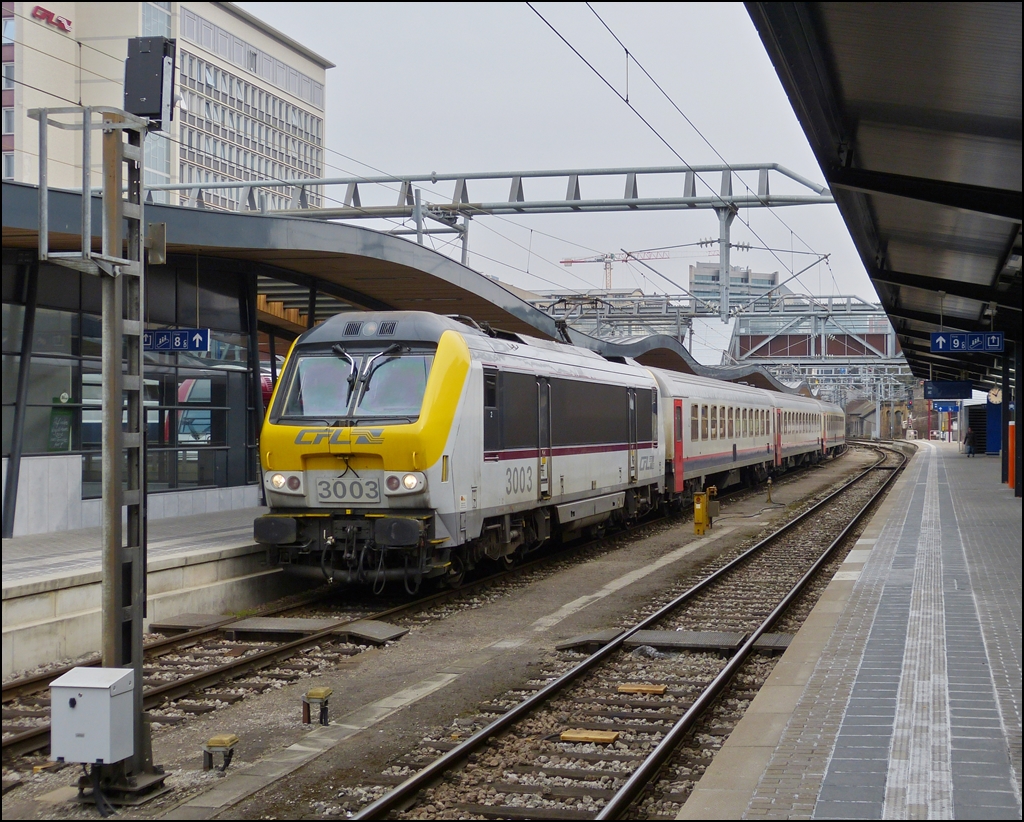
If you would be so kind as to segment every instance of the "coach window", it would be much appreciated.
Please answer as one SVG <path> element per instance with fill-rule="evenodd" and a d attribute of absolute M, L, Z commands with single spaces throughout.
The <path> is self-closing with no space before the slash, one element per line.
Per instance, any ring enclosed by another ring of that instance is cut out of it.
<path fill-rule="evenodd" d="M 697 404 L 691 404 L 691 441 L 696 442 L 699 438 L 699 413 Z"/>
<path fill-rule="evenodd" d="M 735 435 L 734 422 L 734 407 L 729 407 L 727 412 L 728 422 L 727 435 L 729 439 L 733 439 Z"/>
<path fill-rule="evenodd" d="M 709 414 L 707 405 L 703 405 L 701 411 L 701 439 L 706 441 L 709 437 Z"/>
<path fill-rule="evenodd" d="M 741 426 L 740 436 L 745 437 L 748 435 L 748 410 L 745 408 L 741 410 L 742 428 Z"/>
<path fill-rule="evenodd" d="M 718 439 L 718 406 L 711 406 L 711 439 Z"/>

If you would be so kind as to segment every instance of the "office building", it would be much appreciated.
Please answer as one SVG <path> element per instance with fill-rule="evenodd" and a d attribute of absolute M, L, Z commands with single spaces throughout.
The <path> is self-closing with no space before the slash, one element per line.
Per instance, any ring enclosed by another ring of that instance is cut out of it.
<path fill-rule="evenodd" d="M 21 2 L 3 2 L 3 179 L 38 183 L 38 128 L 27 112 L 33 108 L 81 105 L 123 107 L 124 65 L 129 37 L 162 36 L 177 40 L 176 88 L 180 103 L 166 134 L 150 134 L 146 141 L 146 185 L 224 182 L 318 177 L 323 175 L 326 71 L 333 64 L 231 3 L 137 2 L 133 3 L 57 2 L 44 6 Z M 80 187 L 81 145 L 76 133 L 51 130 L 48 175 L 51 187 Z M 237 209 L 241 189 L 226 189 L 204 194 L 206 207 Z M 290 191 L 262 188 L 253 198 L 256 206 L 273 209 L 286 206 Z M 154 202 L 185 203 L 189 192 L 152 192 Z M 92 164 L 97 176 L 100 169 L 99 140 L 94 141 Z M 307 192 L 311 206 L 320 204 L 320 190 Z"/>

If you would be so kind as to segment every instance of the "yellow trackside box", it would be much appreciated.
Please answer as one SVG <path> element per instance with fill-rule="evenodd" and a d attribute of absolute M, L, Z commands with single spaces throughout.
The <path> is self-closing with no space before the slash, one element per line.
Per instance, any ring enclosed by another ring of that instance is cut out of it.
<path fill-rule="evenodd" d="M 707 492 L 695 492 L 693 497 L 694 511 L 694 533 L 697 535 L 703 535 L 709 525 Z"/>

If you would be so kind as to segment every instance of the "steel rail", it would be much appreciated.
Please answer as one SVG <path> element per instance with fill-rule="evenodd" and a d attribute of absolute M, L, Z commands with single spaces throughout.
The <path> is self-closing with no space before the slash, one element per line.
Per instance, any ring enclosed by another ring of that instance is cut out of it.
<path fill-rule="evenodd" d="M 2 695 L 2 703 L 6 704 L 20 697 L 46 688 L 53 679 L 77 667 L 94 667 L 102 664 L 99 654 L 77 663 L 66 665 L 43 673 L 11 681 L 3 686 Z M 178 646 L 217 632 L 223 627 L 243 619 L 235 616 L 227 616 L 209 624 L 158 640 L 144 646 L 144 654 L 162 650 L 166 653 Z M 261 617 L 272 616 L 305 607 L 325 598 L 328 591 L 319 591 L 305 597 L 300 601 L 281 606 L 256 614 Z"/>
<path fill-rule="evenodd" d="M 443 773 L 481 747 L 493 737 L 531 712 L 619 649 L 630 636 L 656 623 L 752 556 L 811 516 L 826 504 L 878 468 L 885 459 L 884 454 L 877 462 L 770 535 L 747 550 L 633 627 L 624 631 L 575 667 L 542 688 L 457 746 L 351 817 L 358 820 L 382 818 L 410 799 L 420 790 L 441 777 Z M 543 809 L 539 809 L 538 818 L 543 818 Z"/>
<path fill-rule="evenodd" d="M 220 681 L 236 678 L 268 666 L 279 660 L 274 656 L 275 652 L 292 655 L 305 643 L 314 644 L 348 624 L 365 619 L 383 619 L 401 613 L 411 612 L 486 587 L 492 583 L 528 572 L 545 563 L 562 557 L 562 551 L 520 564 L 509 571 L 503 571 L 465 584 L 456 589 L 440 591 L 413 602 L 401 604 L 372 615 L 343 620 L 317 633 L 252 656 L 240 658 L 217 668 L 144 692 L 143 699 L 144 711 Z M 70 665 L 8 683 L 3 690 L 3 704 L 30 693 L 45 689 L 49 681 L 75 667 L 95 666 L 101 663 L 97 656 L 76 665 Z M 4 758 L 20 756 L 47 748 L 49 742 L 50 724 L 46 723 L 7 737 L 1 744 Z M 154 642 L 143 649 L 146 654 L 156 651 L 170 652 L 175 647 L 218 632 L 223 628 L 241 619 L 234 617 L 226 617 L 214 623 Z M 278 614 L 304 607 L 325 597 L 328 588 L 298 603 L 292 603 L 264 612 L 260 616 Z M 596 541 L 573 546 L 573 554 L 584 550 Z M 647 516 L 633 527 L 642 527 L 656 520 Z M 245 669 L 232 676 L 227 676 L 233 668 Z M 728 492 L 723 499 L 736 492 Z"/>

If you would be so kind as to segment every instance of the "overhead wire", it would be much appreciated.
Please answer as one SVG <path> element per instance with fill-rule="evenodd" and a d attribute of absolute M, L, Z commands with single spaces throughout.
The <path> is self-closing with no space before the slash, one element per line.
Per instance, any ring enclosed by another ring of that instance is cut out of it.
<path fill-rule="evenodd" d="M 500 215 L 487 215 L 513 226 L 517 228 L 522 228 L 549 238 L 598 254 L 603 253 L 598 250 L 577 242 L 533 228 L 527 229 L 514 221 Z M 380 174 L 391 177 L 396 182 L 405 182 L 402 178 L 396 176 L 392 173 L 381 169 L 331 148 L 325 150 L 370 169 Z M 344 171 L 347 173 L 352 173 L 356 176 L 363 176 L 332 165 L 331 167 Z M 550 263 L 552 261 L 541 258 Z M 501 236 L 505 236 L 497 232 Z M 379 185 L 386 185 L 382 183 Z"/>
<path fill-rule="evenodd" d="M 677 150 L 629 100 L 619 92 L 611 82 L 552 24 L 530 2 L 526 4 L 570 50 L 629 108 L 685 167 L 692 168 Z M 588 6 L 609 33 L 680 114 L 712 149 L 715 153 L 731 171 L 731 166 L 701 133 L 685 114 L 622 42 L 591 6 L 587 2 Z M 728 206 L 724 199 L 698 172 L 694 171 L 695 177 L 716 197 L 721 201 L 724 207 Z M 747 220 L 739 219 L 755 237 L 767 248 L 768 245 Z M 771 252 L 778 262 L 788 271 L 793 271 L 777 253 Z M 790 227 L 781 218 L 775 215 L 788 229 Z M 755 195 L 766 207 L 767 205 L 759 195 Z M 809 249 L 808 244 L 801 239 Z"/>
<path fill-rule="evenodd" d="M 566 272 L 555 263 L 542 255 L 532 253 L 532 239 L 529 247 L 523 245 L 510 237 L 483 223 L 477 223 L 480 227 L 527 251 L 529 256 L 537 256 L 540 260 L 577 279 L 585 285 L 590 286 L 589 282 L 573 272 Z M 332 153 L 370 169 L 380 174 L 391 177 L 395 182 L 404 182 L 404 180 L 390 172 L 381 169 L 333 149 L 326 149 Z M 591 251 L 596 254 L 600 252 L 575 242 L 540 231 L 536 233 Z M 529 271 L 510 265 L 511 269 L 529 274 L 537 279 L 557 287 L 563 286 Z M 524 228 L 512 221 L 497 215 L 489 215 L 518 228 Z M 354 176 L 363 176 L 331 164 L 331 167 Z M 393 191 L 400 191 L 384 183 L 377 183 Z M 471 247 L 468 253 L 472 255 L 477 253 Z M 484 258 L 495 262 L 500 262 L 488 257 Z M 529 229 L 532 235 L 534 229 Z"/>
<path fill-rule="evenodd" d="M 626 54 L 627 60 L 631 59 L 642 71 L 671 105 L 675 109 L 722 162 L 732 170 L 731 165 L 710 141 L 676 103 L 673 99 L 637 59 L 634 53 L 629 50 L 621 40 L 593 7 L 591 3 L 587 2 L 587 6 L 608 32 L 616 41 Z M 767 204 L 759 194 L 754 194 L 757 198 L 768 210 L 775 217 L 800 240 L 809 251 L 817 253 L 802 237 L 794 231 L 790 225 Z M 745 185 L 747 191 L 753 193 L 751 189 Z M 743 221 L 749 226 L 749 217 L 747 221 Z"/>
<path fill-rule="evenodd" d="M 503 262 L 476 251 L 471 247 L 468 253 L 509 268 L 518 272 L 526 274 L 536 279 L 559 288 L 563 287 L 563 285 L 555 282 L 533 272 Z M 549 265 L 556 266 L 554 262 L 541 255 L 532 253 L 532 243 L 530 247 L 524 246 L 506 235 L 499 232 L 483 223 L 478 223 L 479 227 L 492 233 L 518 247 L 527 251 L 529 256 L 536 256 L 541 260 Z M 396 182 L 405 182 L 402 178 L 398 177 L 392 173 L 378 168 L 370 164 L 344 154 L 333 149 L 326 149 L 332 153 L 373 170 L 380 174 L 391 177 Z M 356 172 L 325 162 L 325 165 L 348 174 L 355 176 L 363 176 Z M 575 277 L 587 286 L 591 285 L 587 281 L 577 275 L 573 272 L 565 272 Z M 394 191 L 401 191 L 385 183 L 376 183 Z M 447 245 L 453 245 L 456 239 L 452 239 L 442 245 L 442 249 Z M 427 235 L 431 240 L 431 245 L 436 251 L 437 249 L 433 242 L 432 235 Z M 563 271 L 559 267 L 558 271 Z M 507 221 L 514 225 L 511 221 Z"/>
<path fill-rule="evenodd" d="M 551 30 L 586 66 L 628 107 L 684 166 L 692 171 L 697 179 L 721 202 L 723 207 L 729 207 L 723 196 L 716 191 L 699 173 L 692 169 L 690 165 L 674 147 L 632 103 L 618 91 L 615 87 L 588 59 L 538 11 L 529 0 L 526 4 Z M 675 104 L 667 94 L 630 52 L 633 60 L 666 97 L 683 117 L 689 121 L 685 114 Z M 747 228 L 764 246 L 768 248 L 768 243 L 761 237 L 748 221 L 744 221 L 741 216 L 741 221 Z M 591 7 L 591 11 L 595 14 L 616 41 L 624 50 L 628 51 L 621 41 L 600 17 Z M 792 273 L 792 270 L 776 252 L 770 252 L 784 269 Z M 712 145 L 712 148 L 727 167 L 731 167 Z M 778 218 L 788 229 L 789 227 L 782 218 Z M 764 202 L 760 195 L 755 195 L 763 204 Z M 733 212 L 738 215 L 738 209 Z M 656 270 L 651 266 L 652 271 Z M 813 295 L 808 294 L 812 298 L 813 300 Z"/>

